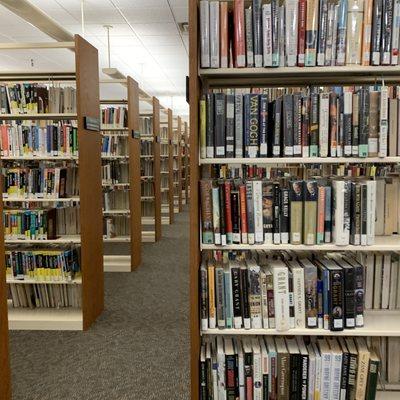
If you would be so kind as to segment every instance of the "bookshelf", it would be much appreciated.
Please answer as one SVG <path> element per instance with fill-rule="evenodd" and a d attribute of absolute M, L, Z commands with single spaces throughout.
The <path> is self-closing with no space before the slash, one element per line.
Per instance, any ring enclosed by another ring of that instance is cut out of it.
<path fill-rule="evenodd" d="M 379 251 L 400 251 L 400 236 L 377 236 L 373 246 L 339 246 L 328 244 L 319 246 L 293 245 L 240 245 L 218 246 L 201 244 L 200 207 L 200 197 L 199 184 L 202 169 L 209 171 L 210 165 L 221 164 L 230 164 L 239 166 L 243 164 L 268 165 L 305 164 L 379 163 L 388 164 L 398 164 L 400 157 L 370 158 L 363 159 L 357 158 L 309 158 L 250 159 L 226 158 L 199 159 L 199 135 L 199 100 L 204 90 L 215 89 L 272 86 L 292 86 L 342 84 L 373 84 L 380 79 L 384 79 L 385 84 L 400 82 L 400 71 L 398 66 L 365 67 L 323 67 L 303 68 L 299 67 L 269 68 L 238 68 L 204 69 L 200 68 L 199 43 L 199 1 L 189 0 L 189 79 L 190 113 L 190 255 L 190 320 L 191 354 L 191 400 L 198 400 L 200 396 L 200 370 L 199 366 L 201 342 L 202 336 L 215 335 L 226 335 L 232 337 L 238 335 L 264 335 L 371 336 L 394 337 L 400 336 L 399 312 L 386 311 L 365 313 L 365 324 L 363 328 L 334 332 L 318 329 L 293 329 L 283 332 L 279 332 L 273 329 L 212 329 L 202 332 L 200 326 L 199 303 L 199 267 L 201 263 L 203 251 L 222 250 L 283 250 L 342 251 L 355 250 L 364 252 Z M 398 399 L 400 387 L 396 385 L 386 385 L 386 391 L 378 391 L 376 399 Z"/>
<path fill-rule="evenodd" d="M 169 197 L 169 218 L 170 224 L 174 224 L 174 175 L 173 170 L 174 166 L 173 147 L 173 114 L 171 109 L 168 109 L 168 139 L 169 143 L 168 150 L 169 151 L 168 155 L 169 175 L 168 174 L 169 182 L 169 189 L 168 193 Z"/>
<path fill-rule="evenodd" d="M 176 119 L 177 123 L 176 128 L 174 131 L 173 140 L 173 146 L 174 148 L 173 153 L 174 163 L 173 167 L 174 201 L 174 213 L 178 213 L 182 212 L 182 138 L 183 124 L 182 120 L 179 115 Z"/>
<path fill-rule="evenodd" d="M 103 196 L 112 203 L 125 205 L 122 209 L 113 205 L 103 212 L 103 220 L 110 219 L 113 223 L 119 220 L 125 220 L 125 227 L 128 231 L 115 232 L 116 237 L 105 236 L 104 247 L 104 271 L 109 272 L 131 272 L 141 264 L 142 233 L 141 208 L 141 196 L 140 192 L 141 182 L 140 159 L 139 116 L 139 90 L 138 83 L 129 76 L 123 82 L 110 80 L 100 82 L 108 84 L 121 84 L 127 88 L 126 100 L 101 100 L 102 107 L 122 105 L 126 109 L 127 125 L 120 128 L 114 126 L 113 122 L 102 128 L 103 140 L 117 141 L 117 148 L 121 151 L 124 147 L 125 155 L 102 154 L 103 166 L 118 161 L 120 168 L 128 168 L 127 182 L 103 184 Z M 130 238 L 129 242 L 126 241 L 126 232 Z M 107 239 L 114 239 L 113 242 Z"/>
<path fill-rule="evenodd" d="M 104 293 L 102 243 L 102 207 L 101 162 L 100 152 L 94 152 L 93 149 L 100 148 L 101 140 L 99 129 L 99 108 L 98 50 L 77 34 L 73 42 L 65 43 L 62 47 L 75 50 L 75 72 L 66 74 L 54 72 L 39 75 L 31 74 L 7 73 L 0 77 L 3 82 L 17 83 L 26 81 L 47 84 L 66 82 L 76 82 L 76 114 L 44 114 L 16 116 L 7 115 L 0 118 L 8 121 L 16 119 L 37 120 L 76 120 L 77 136 L 79 147 L 79 156 L 64 160 L 67 170 L 79 168 L 79 197 L 56 199 L 22 199 L 10 197 L 4 200 L 5 206 L 26 209 L 32 206 L 39 210 L 47 205 L 67 207 L 79 204 L 77 211 L 80 223 L 80 234 L 72 236 L 60 235 L 58 239 L 47 240 L 5 241 L 6 246 L 12 245 L 21 251 L 28 246 L 39 244 L 42 250 L 47 247 L 56 248 L 71 244 L 80 247 L 80 270 L 81 277 L 71 282 L 58 281 L 57 284 L 73 285 L 78 289 L 80 307 L 43 308 L 13 307 L 10 301 L 8 309 L 8 321 L 10 329 L 32 330 L 87 330 L 102 312 L 104 307 Z M 25 160 L 14 160 L 10 158 L 4 161 L 5 169 L 16 162 L 24 164 Z M 50 163 L 59 162 L 58 157 L 46 157 L 45 161 Z M 90 130 L 85 127 L 88 117 L 92 119 L 93 125 Z M 46 42 L 32 45 L 41 48 L 47 48 Z M 34 165 L 36 161 L 42 161 L 40 157 L 28 161 Z M 13 44 L 12 48 L 18 48 L 18 44 Z"/>
<path fill-rule="evenodd" d="M 150 103 L 152 108 L 151 112 L 143 113 L 139 113 L 142 128 L 146 126 L 146 132 L 141 131 L 141 143 L 142 149 L 141 153 L 142 185 L 142 193 L 141 197 L 142 203 L 142 242 L 156 242 L 161 239 L 161 183 L 160 130 L 161 126 L 160 121 L 160 105 L 159 100 L 155 97 L 150 98 L 146 95 L 146 100 Z M 152 175 L 147 175 L 146 170 L 152 171 Z M 147 153 L 150 149 L 150 154 Z"/>
<path fill-rule="evenodd" d="M 3 217 L 3 204 L 0 198 L 0 362 L 2 366 L 0 370 L 0 392 L 3 396 L 2 399 L 7 400 L 11 400 L 11 377 L 9 361 L 9 350 L 8 327 L 7 295 L 6 278 L 5 269 L 4 240 Z M 1 185 L 2 183 L 2 177 L 0 177 Z"/>
<path fill-rule="evenodd" d="M 183 200 L 184 204 L 188 204 L 189 202 L 189 182 L 190 178 L 189 173 L 189 144 L 188 146 L 189 141 L 188 132 L 189 130 L 187 122 L 184 123 L 183 144 L 183 161 L 182 176 L 183 184 L 182 182 Z"/>

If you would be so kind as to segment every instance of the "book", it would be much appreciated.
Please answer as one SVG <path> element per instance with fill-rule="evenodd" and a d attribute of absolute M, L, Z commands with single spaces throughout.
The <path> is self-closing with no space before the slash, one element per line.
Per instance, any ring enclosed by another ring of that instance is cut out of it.
<path fill-rule="evenodd" d="M 209 68 L 211 64 L 210 63 L 210 5 L 208 0 L 202 0 L 199 2 L 200 14 L 200 44 L 201 64 L 200 64 L 202 68 Z"/>

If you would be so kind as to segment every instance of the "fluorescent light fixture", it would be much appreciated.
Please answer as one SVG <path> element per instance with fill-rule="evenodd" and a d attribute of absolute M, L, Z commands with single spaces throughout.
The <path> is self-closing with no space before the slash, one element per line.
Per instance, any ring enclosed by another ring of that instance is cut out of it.
<path fill-rule="evenodd" d="M 126 76 L 122 73 L 116 68 L 103 68 L 102 71 L 104 74 L 108 76 L 112 79 L 125 79 L 126 81 Z"/>

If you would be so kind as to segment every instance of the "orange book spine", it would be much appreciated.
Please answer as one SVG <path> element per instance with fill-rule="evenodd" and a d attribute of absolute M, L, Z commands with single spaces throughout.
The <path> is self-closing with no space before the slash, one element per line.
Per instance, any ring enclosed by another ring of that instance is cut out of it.
<path fill-rule="evenodd" d="M 370 65 L 371 51 L 371 46 L 372 24 L 372 20 L 373 0 L 365 0 L 364 10 L 363 25 L 362 48 L 362 65 L 366 66 Z"/>

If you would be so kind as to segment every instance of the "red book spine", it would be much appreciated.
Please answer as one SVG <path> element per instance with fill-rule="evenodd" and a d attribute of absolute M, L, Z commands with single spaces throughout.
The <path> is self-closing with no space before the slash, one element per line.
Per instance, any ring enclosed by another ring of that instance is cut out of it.
<path fill-rule="evenodd" d="M 304 66 L 305 64 L 305 51 L 306 29 L 306 0 L 299 0 L 299 12 L 298 35 L 298 66 Z"/>
<path fill-rule="evenodd" d="M 228 49 L 229 45 L 228 36 L 228 2 L 221 2 L 220 5 L 220 64 L 221 68 L 228 68 Z"/>
<path fill-rule="evenodd" d="M 244 0 L 234 0 L 234 41 L 235 63 L 235 67 L 246 67 L 246 59 L 245 36 L 244 13 Z"/>
<path fill-rule="evenodd" d="M 225 191 L 225 218 L 227 241 L 228 244 L 232 244 L 233 240 L 232 216 L 231 197 L 231 183 L 230 181 L 226 181 L 224 185 Z"/>
<path fill-rule="evenodd" d="M 241 239 L 243 244 L 247 244 L 247 236 L 248 232 L 247 219 L 247 215 L 246 194 L 246 189 L 245 185 L 240 185 L 239 187 L 239 191 L 240 213 L 240 221 L 241 235 Z"/>

